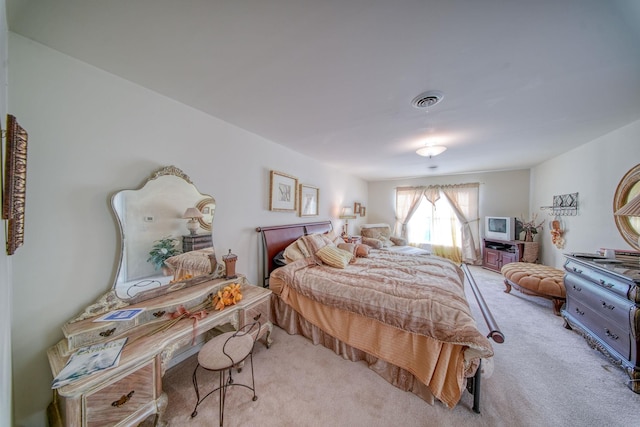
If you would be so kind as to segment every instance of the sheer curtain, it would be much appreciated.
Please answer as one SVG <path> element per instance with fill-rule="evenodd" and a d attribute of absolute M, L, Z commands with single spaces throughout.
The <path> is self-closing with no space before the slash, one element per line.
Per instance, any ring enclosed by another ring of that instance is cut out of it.
<path fill-rule="evenodd" d="M 465 184 L 444 186 L 440 189 L 449 202 L 460 224 L 461 230 L 461 256 L 463 262 L 471 264 L 481 264 L 479 241 L 479 183 Z"/>
<path fill-rule="evenodd" d="M 400 187 L 396 189 L 396 221 L 394 234 L 403 238 L 407 239 L 407 224 L 416 210 L 419 204 L 425 189 L 424 187 Z"/>

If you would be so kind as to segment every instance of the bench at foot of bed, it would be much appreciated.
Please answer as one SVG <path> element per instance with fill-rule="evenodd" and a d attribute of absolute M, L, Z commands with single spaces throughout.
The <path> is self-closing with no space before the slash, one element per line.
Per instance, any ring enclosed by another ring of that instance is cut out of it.
<path fill-rule="evenodd" d="M 526 294 L 551 299 L 553 303 L 554 314 L 560 316 L 560 310 L 565 302 L 566 296 L 564 282 L 564 271 L 545 265 L 521 262 L 516 262 L 504 265 L 501 270 L 506 288 L 505 292 L 509 293 L 513 287 Z"/>

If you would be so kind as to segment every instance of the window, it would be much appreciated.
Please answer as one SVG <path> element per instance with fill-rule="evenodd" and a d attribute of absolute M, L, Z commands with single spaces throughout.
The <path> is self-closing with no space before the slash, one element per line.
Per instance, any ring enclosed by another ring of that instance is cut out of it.
<path fill-rule="evenodd" d="M 475 264 L 480 261 L 478 211 L 479 183 L 453 185 L 439 185 L 420 187 L 400 187 L 396 189 L 396 233 L 408 239 L 409 243 L 415 245 L 427 245 L 433 253 L 460 262 Z"/>
<path fill-rule="evenodd" d="M 419 245 L 424 244 L 439 245 L 451 247 L 461 247 L 460 232 L 460 224 L 450 204 L 446 198 L 440 197 L 434 205 L 423 196 L 420 201 L 419 205 L 407 225 L 408 239 L 410 243 Z"/>

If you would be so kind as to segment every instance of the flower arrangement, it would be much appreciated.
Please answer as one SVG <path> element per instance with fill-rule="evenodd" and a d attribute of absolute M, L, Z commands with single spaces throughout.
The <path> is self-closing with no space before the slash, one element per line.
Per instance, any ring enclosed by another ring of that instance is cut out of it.
<path fill-rule="evenodd" d="M 156 271 L 160 269 L 164 266 L 164 261 L 172 256 L 177 255 L 181 253 L 177 246 L 178 240 L 169 236 L 155 241 L 151 251 L 149 253 L 149 257 L 146 262 L 151 262 L 155 267 Z"/>
<path fill-rule="evenodd" d="M 532 219 L 526 223 L 523 218 L 525 217 L 521 216 L 521 225 L 522 229 L 525 233 L 525 241 L 533 241 L 533 235 L 538 233 L 538 230 L 541 230 L 543 227 L 544 221 L 542 221 L 536 225 L 537 215 L 538 214 L 534 214 Z"/>

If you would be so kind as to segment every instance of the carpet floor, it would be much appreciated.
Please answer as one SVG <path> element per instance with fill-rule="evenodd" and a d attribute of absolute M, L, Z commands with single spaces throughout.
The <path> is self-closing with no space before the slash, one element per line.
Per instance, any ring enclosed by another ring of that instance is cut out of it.
<path fill-rule="evenodd" d="M 466 392 L 457 406 L 450 410 L 440 403 L 429 405 L 414 395 L 395 388 L 369 369 L 365 363 L 348 361 L 322 346 L 316 346 L 302 336 L 291 336 L 278 327 L 274 327 L 273 344 L 269 350 L 259 342 L 254 352 L 255 377 L 258 400 L 254 402 L 250 391 L 240 387 L 232 387 L 227 395 L 224 420 L 226 426 L 537 426 L 623 426 L 640 425 L 640 396 L 627 388 L 628 376 L 598 352 L 590 348 L 580 335 L 563 327 L 563 319 L 553 314 L 551 301 L 522 294 L 515 289 L 506 295 L 501 275 L 478 267 L 471 267 L 472 273 L 506 339 L 504 344 L 494 344 L 493 373 L 482 381 L 481 414 L 472 412 L 473 396 Z M 167 371 L 163 385 L 169 399 L 165 418 L 171 426 L 218 426 L 218 395 L 213 393 L 198 409 L 198 416 L 191 418 L 195 403 L 195 394 L 191 380 L 193 370 L 196 365 L 195 355 Z M 471 290 L 467 285 L 468 297 L 480 330 L 487 331 Z M 199 370 L 200 386 L 217 384 L 217 377 Z M 244 369 L 233 378 L 238 382 L 250 381 L 250 369 Z"/>

